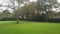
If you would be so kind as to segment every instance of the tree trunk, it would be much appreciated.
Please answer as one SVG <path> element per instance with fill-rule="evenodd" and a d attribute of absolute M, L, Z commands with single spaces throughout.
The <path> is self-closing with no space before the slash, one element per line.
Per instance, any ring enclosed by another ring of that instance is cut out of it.
<path fill-rule="evenodd" d="M 19 23 L 19 18 L 20 17 L 16 16 L 17 24 Z"/>
<path fill-rule="evenodd" d="M 17 11 L 16 17 L 17 23 L 18 25 L 19 21 L 19 11 Z M 18 9 L 19 9 L 20 4 L 18 2 Z"/>

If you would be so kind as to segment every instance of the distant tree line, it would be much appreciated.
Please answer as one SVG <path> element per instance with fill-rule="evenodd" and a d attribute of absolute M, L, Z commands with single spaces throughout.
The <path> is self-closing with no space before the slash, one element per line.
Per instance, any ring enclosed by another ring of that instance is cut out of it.
<path fill-rule="evenodd" d="M 0 12 L 0 21 L 11 20 L 12 21 L 17 19 L 17 24 L 19 21 L 20 20 L 24 20 L 31 21 L 35 21 L 48 22 L 60 22 L 60 12 L 53 11 L 52 8 L 58 8 L 58 4 L 57 0 L 37 0 L 37 2 L 29 2 L 29 4 L 25 3 L 26 4 L 22 7 L 19 7 L 20 5 L 19 6 L 20 2 L 18 1 L 19 2 L 18 7 L 16 10 L 14 8 L 14 12 L 10 13 L 9 10 L 5 10 L 2 12 Z M 22 1 L 21 0 L 21 2 L 22 2 Z"/>

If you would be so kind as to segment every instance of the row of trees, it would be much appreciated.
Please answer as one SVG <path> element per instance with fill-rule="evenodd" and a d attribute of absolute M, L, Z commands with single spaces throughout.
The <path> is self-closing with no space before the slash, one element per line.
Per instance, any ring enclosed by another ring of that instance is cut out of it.
<path fill-rule="evenodd" d="M 34 20 L 34 21 L 53 21 L 52 19 L 54 19 L 55 20 L 56 18 L 60 18 L 60 12 L 57 12 L 52 10 L 53 8 L 58 8 L 58 3 L 57 0 L 37 0 L 37 2 L 29 2 L 24 4 L 24 6 L 20 7 L 20 5 L 21 3 L 24 3 L 24 0 L 9 0 L 12 3 L 12 6 L 9 6 L 9 3 L 7 7 L 8 7 L 14 10 L 14 11 L 11 13 L 8 10 L 4 10 L 2 13 L 0 13 L 1 16 L 0 19 L 3 19 L 3 18 L 16 18 L 18 24 L 19 23 L 19 19 L 25 19 L 25 20 Z M 15 6 L 15 1 L 17 3 L 18 6 Z M 13 7 L 12 7 L 13 6 Z"/>

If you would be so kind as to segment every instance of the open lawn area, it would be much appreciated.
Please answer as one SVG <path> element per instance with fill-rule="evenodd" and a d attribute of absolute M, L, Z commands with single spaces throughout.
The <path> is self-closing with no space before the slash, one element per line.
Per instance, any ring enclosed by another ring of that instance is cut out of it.
<path fill-rule="evenodd" d="M 16 24 L 16 21 L 0 21 L 0 34 L 60 34 L 60 23 L 50 23 L 46 22 L 48 23 L 44 22 L 32 22 L 24 21 L 20 21 L 20 23 L 18 24 Z"/>

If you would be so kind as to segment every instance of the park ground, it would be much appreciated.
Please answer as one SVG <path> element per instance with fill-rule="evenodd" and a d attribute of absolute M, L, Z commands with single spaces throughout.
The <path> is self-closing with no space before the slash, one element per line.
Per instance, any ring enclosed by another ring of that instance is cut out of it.
<path fill-rule="evenodd" d="M 24 21 L 20 21 L 20 23 L 18 24 L 16 24 L 16 21 L 0 21 L 0 34 L 60 34 L 60 23 L 55 23 L 43 22 L 34 22 Z"/>

